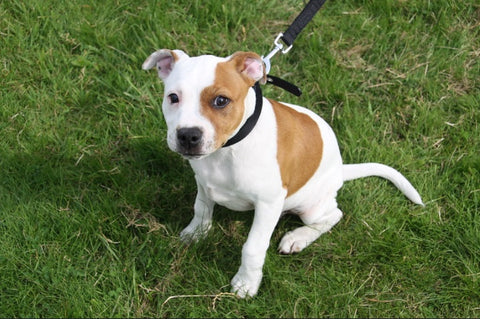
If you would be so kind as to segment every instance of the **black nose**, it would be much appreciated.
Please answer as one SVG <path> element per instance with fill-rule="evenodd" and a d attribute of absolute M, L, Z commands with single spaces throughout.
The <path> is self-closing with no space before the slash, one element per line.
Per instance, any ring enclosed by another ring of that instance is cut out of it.
<path fill-rule="evenodd" d="M 203 134 L 201 129 L 197 127 L 191 127 L 189 128 L 185 128 L 177 129 L 177 137 L 179 145 L 185 149 L 192 149 L 198 146 L 200 143 L 202 139 Z"/>

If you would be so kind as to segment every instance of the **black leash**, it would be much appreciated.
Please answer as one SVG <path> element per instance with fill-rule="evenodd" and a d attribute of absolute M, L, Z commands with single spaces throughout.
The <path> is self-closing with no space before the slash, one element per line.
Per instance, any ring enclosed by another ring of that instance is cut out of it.
<path fill-rule="evenodd" d="M 298 35 L 313 18 L 320 8 L 322 7 L 326 0 L 311 0 L 288 28 L 285 32 L 281 38 L 287 46 L 291 46 Z"/>
<path fill-rule="evenodd" d="M 305 7 L 290 26 L 286 29 L 285 33 L 279 33 L 274 42 L 274 48 L 266 57 L 262 57 L 265 64 L 267 74 L 269 73 L 271 66 L 270 60 L 276 53 L 280 51 L 284 54 L 288 53 L 298 35 L 313 18 L 326 1 L 327 0 L 310 0 Z M 280 87 L 297 96 L 301 96 L 301 90 L 296 86 L 286 81 L 274 76 L 267 76 L 267 83 L 269 83 Z M 288 47 L 284 49 L 284 45 L 279 42 L 280 38 L 286 45 Z"/>
<path fill-rule="evenodd" d="M 275 47 L 266 57 L 262 57 L 266 67 L 267 79 L 267 83 L 280 87 L 293 94 L 299 97 L 302 93 L 301 90 L 296 86 L 282 79 L 268 74 L 270 70 L 270 59 L 280 50 L 284 55 L 291 49 L 294 41 L 299 34 L 311 20 L 325 2 L 327 0 L 310 0 L 309 2 L 299 15 L 289 27 L 285 33 L 280 33 L 277 37 L 274 42 Z M 247 136 L 254 128 L 261 114 L 263 103 L 263 98 L 259 83 L 257 81 L 253 87 L 256 95 L 256 102 L 254 112 L 246 121 L 237 133 L 226 142 L 222 147 L 227 147 L 239 142 Z M 281 38 L 288 47 L 284 50 L 282 45 L 279 41 Z"/>

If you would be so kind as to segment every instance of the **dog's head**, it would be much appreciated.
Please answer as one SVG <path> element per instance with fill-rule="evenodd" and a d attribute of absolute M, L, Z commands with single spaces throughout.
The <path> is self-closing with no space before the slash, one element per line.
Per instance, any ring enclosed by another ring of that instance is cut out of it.
<path fill-rule="evenodd" d="M 194 57 L 190 57 L 182 51 L 164 49 L 155 52 L 149 56 L 143 64 L 142 68 L 146 70 L 156 67 L 159 77 L 164 81 L 164 97 L 162 108 L 168 129 L 167 141 L 170 149 L 189 159 L 201 158 L 210 154 L 223 146 L 229 138 L 234 135 L 253 111 L 255 100 L 254 92 L 250 89 L 256 81 L 265 82 L 266 75 L 263 62 L 259 55 L 251 52 L 238 52 L 226 58 L 222 58 L 208 55 Z"/>

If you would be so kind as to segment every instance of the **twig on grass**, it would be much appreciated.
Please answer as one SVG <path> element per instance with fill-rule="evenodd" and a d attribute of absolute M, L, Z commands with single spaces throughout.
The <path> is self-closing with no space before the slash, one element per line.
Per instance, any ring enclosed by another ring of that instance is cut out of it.
<path fill-rule="evenodd" d="M 385 300 L 381 300 L 374 298 L 365 298 L 367 301 L 379 303 L 385 303 L 402 302 L 406 302 L 406 300 L 400 299 Z"/>
<path fill-rule="evenodd" d="M 182 298 L 213 298 L 212 307 L 214 311 L 216 306 L 216 301 L 222 297 L 225 296 L 237 298 L 239 297 L 234 293 L 224 292 L 225 293 L 221 293 L 213 295 L 214 294 L 208 295 L 177 295 L 168 297 L 162 304 L 162 307 L 168 302 L 173 299 Z"/>

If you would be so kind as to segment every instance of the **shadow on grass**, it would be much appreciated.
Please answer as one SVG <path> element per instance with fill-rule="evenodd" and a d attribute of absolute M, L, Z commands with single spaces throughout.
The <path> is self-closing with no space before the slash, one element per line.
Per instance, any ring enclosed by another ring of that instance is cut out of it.
<path fill-rule="evenodd" d="M 120 208 L 130 206 L 150 212 L 163 223 L 178 222 L 179 212 L 184 213 L 192 209 L 195 195 L 195 183 L 189 165 L 178 156 L 164 148 L 161 141 L 154 138 L 147 139 L 123 139 L 113 145 L 102 147 L 95 147 L 83 153 L 75 153 L 53 147 L 38 147 L 32 151 L 2 152 L 0 160 L 0 167 L 3 177 L 0 182 L 3 210 L 15 209 L 27 203 L 47 202 L 57 210 L 72 208 L 73 203 L 82 211 L 103 209 L 111 214 L 120 213 Z M 191 216 L 180 217 L 184 224 Z"/>

